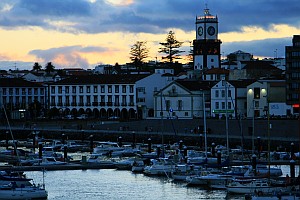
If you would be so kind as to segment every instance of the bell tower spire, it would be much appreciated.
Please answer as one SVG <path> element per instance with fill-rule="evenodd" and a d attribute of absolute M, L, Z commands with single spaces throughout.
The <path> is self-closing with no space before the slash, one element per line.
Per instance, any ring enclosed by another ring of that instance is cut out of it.
<path fill-rule="evenodd" d="M 203 16 L 196 16 L 196 38 L 193 42 L 194 50 L 193 52 L 194 70 L 199 70 L 203 72 L 208 69 L 215 68 L 220 68 L 220 60 L 221 56 L 220 51 L 220 46 L 222 42 L 218 38 L 218 20 L 217 16 L 211 15 L 206 3 Z"/>

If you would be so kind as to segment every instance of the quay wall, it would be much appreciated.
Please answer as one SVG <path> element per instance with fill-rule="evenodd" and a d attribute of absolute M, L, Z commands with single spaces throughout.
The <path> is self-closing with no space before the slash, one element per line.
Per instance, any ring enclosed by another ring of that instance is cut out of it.
<path fill-rule="evenodd" d="M 123 122 L 115 121 L 83 120 L 61 120 L 25 121 L 15 121 L 11 122 L 10 126 L 15 138 L 20 139 L 32 138 L 32 133 L 35 132 L 46 139 L 61 139 L 63 133 L 70 140 L 77 140 L 88 141 L 93 134 L 93 141 L 118 141 L 121 136 L 123 142 L 132 142 L 147 143 L 150 137 L 153 143 L 159 143 L 164 142 L 165 144 L 177 142 L 181 140 L 187 145 L 201 146 L 204 141 L 202 134 L 203 134 L 203 119 L 184 120 L 180 119 L 165 119 L 163 120 L 151 119 L 149 120 L 144 120 Z M 230 119 L 228 122 L 228 135 L 230 148 L 234 148 L 243 142 L 245 148 L 250 148 L 253 140 L 257 143 L 257 138 L 260 137 L 263 148 L 266 148 L 268 139 L 270 139 L 271 148 L 275 150 L 280 150 L 277 148 L 289 149 L 292 142 L 299 147 L 299 120 L 270 120 L 269 122 L 266 120 L 234 120 Z M 226 145 L 227 136 L 225 120 L 207 119 L 207 136 L 208 146 L 212 143 Z M 8 137 L 6 133 L 10 129 L 2 122 L 0 125 L 0 140 L 4 140 Z M 254 135 L 252 131 L 253 122 L 254 124 Z M 268 124 L 270 124 L 271 129 L 268 129 Z"/>

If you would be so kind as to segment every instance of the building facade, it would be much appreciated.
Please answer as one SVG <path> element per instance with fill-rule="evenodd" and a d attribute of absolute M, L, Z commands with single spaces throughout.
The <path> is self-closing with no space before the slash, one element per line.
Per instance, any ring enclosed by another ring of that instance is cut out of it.
<path fill-rule="evenodd" d="M 288 105 L 292 105 L 294 109 L 294 112 L 300 113 L 299 111 L 300 99 L 300 35 L 294 35 L 292 41 L 293 45 L 291 46 L 286 46 L 286 97 L 286 101 Z"/>
<path fill-rule="evenodd" d="M 20 78 L 0 78 L 0 107 L 5 109 L 7 116 L 13 119 L 31 119 L 43 116 L 45 111 L 47 107 L 47 99 L 48 101 L 47 92 L 47 88 L 45 85 L 37 83 L 24 80 Z"/>
<path fill-rule="evenodd" d="M 138 119 L 136 97 L 136 81 L 137 81 L 145 77 L 145 75 L 95 75 L 93 76 L 88 76 L 74 77 L 67 79 L 65 79 L 55 83 L 49 84 L 49 94 L 50 108 L 55 112 L 61 116 L 73 115 L 76 116 L 83 114 L 87 114 L 91 117 L 105 119 Z"/>

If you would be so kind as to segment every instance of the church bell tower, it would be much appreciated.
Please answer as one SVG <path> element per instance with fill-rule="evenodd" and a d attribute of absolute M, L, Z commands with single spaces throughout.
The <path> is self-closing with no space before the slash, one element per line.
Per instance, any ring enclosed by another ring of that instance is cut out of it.
<path fill-rule="evenodd" d="M 203 16 L 196 16 L 196 38 L 193 42 L 194 49 L 193 52 L 194 70 L 204 71 L 208 69 L 215 68 L 220 68 L 220 60 L 221 56 L 220 51 L 220 47 L 222 42 L 218 39 L 218 20 L 217 16 L 214 16 L 209 13 L 209 9 L 205 8 Z"/>

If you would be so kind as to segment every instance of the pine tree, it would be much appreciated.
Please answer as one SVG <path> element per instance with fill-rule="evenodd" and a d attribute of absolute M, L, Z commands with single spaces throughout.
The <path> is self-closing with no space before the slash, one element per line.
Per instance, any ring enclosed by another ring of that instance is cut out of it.
<path fill-rule="evenodd" d="M 170 63 L 174 63 L 172 62 L 176 59 L 181 59 L 180 57 L 180 53 L 185 52 L 178 49 L 182 46 L 183 42 L 179 42 L 175 37 L 175 33 L 172 31 L 170 31 L 167 36 L 166 41 L 167 42 L 162 42 L 160 43 L 163 47 L 160 48 L 159 53 L 163 53 L 167 54 L 167 56 L 163 56 L 162 59 L 167 61 Z"/>

